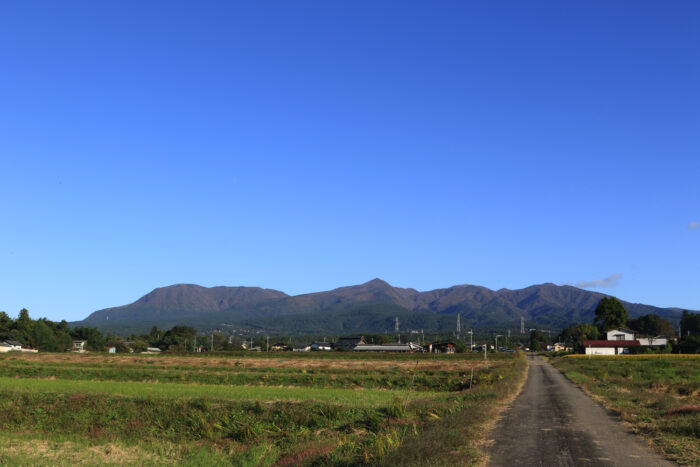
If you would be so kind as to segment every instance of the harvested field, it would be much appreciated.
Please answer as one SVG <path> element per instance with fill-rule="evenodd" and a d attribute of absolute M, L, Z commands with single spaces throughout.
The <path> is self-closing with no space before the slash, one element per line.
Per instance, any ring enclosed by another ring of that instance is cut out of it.
<path fill-rule="evenodd" d="M 382 359 L 375 355 L 340 354 L 343 357 L 329 358 L 332 356 L 315 353 L 302 355 L 279 352 L 264 357 L 250 356 L 241 357 L 237 356 L 226 357 L 206 356 L 181 356 L 161 355 L 127 356 L 98 354 L 45 354 L 29 353 L 0 355 L 0 363 L 4 360 L 32 361 L 45 363 L 52 362 L 60 363 L 114 365 L 141 367 L 145 365 L 204 368 L 209 367 L 277 368 L 336 369 L 391 369 L 412 370 L 416 364 L 416 356 L 398 355 L 382 355 Z M 480 367 L 487 364 L 481 356 L 467 359 L 463 356 L 429 355 L 420 357 L 419 362 L 421 369 L 456 371 Z"/>
<path fill-rule="evenodd" d="M 8 354 L 0 356 L 0 448 L 6 447 L 0 459 L 5 464 L 24 458 L 28 464 L 85 463 L 144 465 L 165 463 L 255 465 L 330 465 L 439 463 L 472 464 L 483 458 L 478 445 L 485 425 L 499 409 L 499 403 L 514 394 L 525 373 L 526 361 L 518 355 L 498 354 L 485 365 L 481 355 L 432 356 L 428 355 L 363 355 L 343 354 L 199 356 L 164 355 L 43 354 Z M 51 456 L 43 457 L 27 448 L 36 442 L 37 446 L 53 450 Z M 454 437 L 436 436 L 445 429 L 461 433 Z M 401 457 L 410 450 L 412 458 Z"/>

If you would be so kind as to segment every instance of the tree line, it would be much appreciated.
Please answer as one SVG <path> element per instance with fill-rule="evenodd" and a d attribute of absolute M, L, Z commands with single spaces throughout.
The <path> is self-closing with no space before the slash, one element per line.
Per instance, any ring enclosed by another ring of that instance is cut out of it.
<path fill-rule="evenodd" d="M 187 326 L 174 326 L 171 330 L 163 331 L 154 326 L 150 333 L 139 335 L 131 335 L 126 338 L 113 334 L 104 334 L 97 328 L 85 326 L 71 328 L 66 321 L 55 322 L 45 318 L 35 319 L 30 318 L 28 309 L 22 309 L 16 319 L 12 319 L 6 312 L 0 312 L 0 341 L 13 341 L 21 343 L 23 347 L 35 349 L 40 351 L 59 352 L 70 350 L 74 340 L 86 341 L 85 349 L 93 351 L 102 351 L 109 347 L 116 347 L 118 352 L 144 351 L 149 347 L 157 347 L 164 350 L 192 350 L 197 338 L 195 329 Z M 222 334 L 216 334 L 213 339 L 219 350 L 233 350 L 234 346 Z M 203 342 L 208 351 L 211 346 L 211 339 Z"/>

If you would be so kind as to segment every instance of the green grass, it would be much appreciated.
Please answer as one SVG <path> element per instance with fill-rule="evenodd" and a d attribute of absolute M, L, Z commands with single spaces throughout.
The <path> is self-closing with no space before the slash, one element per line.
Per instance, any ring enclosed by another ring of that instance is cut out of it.
<path fill-rule="evenodd" d="M 459 390 L 467 376 L 466 372 L 431 370 L 423 370 L 413 378 L 411 373 L 395 369 L 373 369 L 369 370 L 355 369 L 299 369 L 181 366 L 177 367 L 149 365 L 83 364 L 56 362 L 47 363 L 23 361 L 7 361 L 0 368 L 0 377 L 23 378 L 51 378 L 71 380 L 118 381 L 172 383 L 191 383 L 213 385 L 298 386 L 320 388 L 343 388 L 354 387 L 384 389 L 408 389 L 409 385 L 415 391 L 448 391 Z"/>
<path fill-rule="evenodd" d="M 573 381 L 608 407 L 614 410 L 640 434 L 646 437 L 658 451 L 682 464 L 700 466 L 700 356 L 650 355 L 589 358 L 581 357 L 554 358 L 550 361 Z M 691 409 L 679 410 L 684 407 Z"/>
<path fill-rule="evenodd" d="M 392 391 L 368 389 L 329 389 L 306 387 L 236 386 L 187 384 L 172 383 L 166 384 L 159 384 L 136 382 L 47 379 L 31 379 L 0 377 L 0 391 L 33 392 L 53 392 L 67 394 L 75 393 L 108 394 L 132 397 L 181 398 L 200 398 L 205 397 L 216 399 L 266 401 L 286 400 L 291 401 L 301 401 L 314 400 L 332 402 L 354 406 L 376 406 L 385 404 L 397 397 L 404 397 L 407 391 L 403 390 Z M 421 397 L 437 396 L 437 393 L 422 392 Z"/>

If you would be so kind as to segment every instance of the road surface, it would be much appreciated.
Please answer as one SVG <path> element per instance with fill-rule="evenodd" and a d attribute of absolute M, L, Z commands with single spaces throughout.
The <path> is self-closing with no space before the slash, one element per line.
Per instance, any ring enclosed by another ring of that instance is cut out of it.
<path fill-rule="evenodd" d="M 530 367 L 527 380 L 522 391 L 498 423 L 492 435 L 494 442 L 490 449 L 490 466 L 498 467 L 561 466 L 603 466 L 658 467 L 675 465 L 652 453 L 644 444 L 642 439 L 628 431 L 616 417 L 612 416 L 601 406 L 594 402 L 550 364 L 535 356 L 528 356 Z"/>

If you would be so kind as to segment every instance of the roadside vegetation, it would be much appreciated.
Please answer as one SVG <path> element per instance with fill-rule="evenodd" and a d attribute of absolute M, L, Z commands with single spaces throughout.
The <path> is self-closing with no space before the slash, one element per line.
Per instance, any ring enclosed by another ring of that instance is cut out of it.
<path fill-rule="evenodd" d="M 590 395 L 615 412 L 639 434 L 645 437 L 657 451 L 683 465 L 700 465 L 700 355 L 651 355 L 598 356 L 590 358 L 580 355 L 573 355 L 550 359 L 553 364 L 575 383 L 579 385 Z"/>
<path fill-rule="evenodd" d="M 519 354 L 492 354 L 487 364 L 480 354 L 446 355 L 344 355 L 313 354 L 270 357 L 190 357 L 174 355 L 142 356 L 10 353 L 0 357 L 0 463 L 25 465 L 81 463 L 159 465 L 176 463 L 190 465 L 419 465 L 474 465 L 484 460 L 479 449 L 485 426 L 507 399 L 514 396 L 525 376 L 526 362 Z"/>

